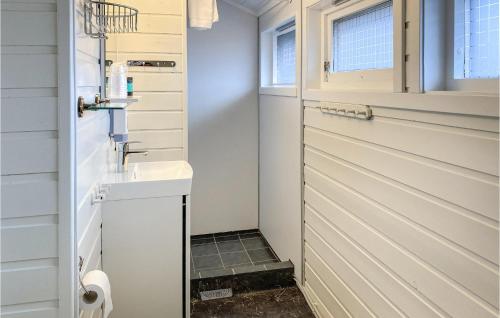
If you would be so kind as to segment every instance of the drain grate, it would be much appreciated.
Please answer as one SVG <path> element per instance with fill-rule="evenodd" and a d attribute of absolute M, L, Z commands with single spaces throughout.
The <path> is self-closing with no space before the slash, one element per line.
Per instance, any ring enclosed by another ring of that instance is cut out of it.
<path fill-rule="evenodd" d="M 232 297 L 233 293 L 231 288 L 226 288 L 228 289 L 221 289 L 205 291 L 200 292 L 201 299 L 202 301 L 219 299 L 224 298 Z"/>

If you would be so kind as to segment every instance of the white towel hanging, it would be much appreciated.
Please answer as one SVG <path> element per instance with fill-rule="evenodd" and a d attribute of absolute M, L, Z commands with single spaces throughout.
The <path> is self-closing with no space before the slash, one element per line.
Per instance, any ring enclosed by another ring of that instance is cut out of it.
<path fill-rule="evenodd" d="M 218 21 L 219 19 L 216 0 L 189 0 L 188 5 L 188 9 L 190 25 L 192 27 L 200 30 L 204 30 L 211 29 L 213 23 Z"/>

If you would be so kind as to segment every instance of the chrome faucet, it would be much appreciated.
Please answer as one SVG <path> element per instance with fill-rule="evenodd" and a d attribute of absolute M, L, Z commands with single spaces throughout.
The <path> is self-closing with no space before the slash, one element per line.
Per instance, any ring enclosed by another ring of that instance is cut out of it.
<path fill-rule="evenodd" d="M 129 150 L 129 145 L 133 143 L 141 143 L 137 141 L 128 141 L 126 142 L 117 142 L 117 171 L 119 172 L 123 172 L 128 170 L 128 155 L 131 154 L 142 154 L 146 157 L 148 155 L 148 151 L 143 150 L 133 151 Z"/>

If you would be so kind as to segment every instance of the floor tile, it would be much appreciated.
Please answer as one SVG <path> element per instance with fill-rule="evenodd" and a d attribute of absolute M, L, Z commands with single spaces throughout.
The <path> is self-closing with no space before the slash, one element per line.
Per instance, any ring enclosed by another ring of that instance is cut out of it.
<path fill-rule="evenodd" d="M 227 235 L 229 236 L 225 236 L 215 237 L 215 241 L 218 242 L 229 241 L 233 241 L 238 240 L 239 242 L 239 236 L 237 235 Z"/>
<path fill-rule="evenodd" d="M 247 251 L 253 263 L 254 262 L 260 262 L 262 261 L 275 259 L 275 257 L 271 250 L 268 248 L 263 248 L 265 249 L 261 249 L 249 250 Z"/>
<path fill-rule="evenodd" d="M 208 237 L 210 238 L 202 238 L 196 239 L 192 238 L 191 241 L 191 246 L 196 245 L 211 243 L 215 242 L 214 238 L 212 237 Z"/>
<path fill-rule="evenodd" d="M 194 257 L 212 255 L 218 254 L 218 251 L 215 243 L 208 243 L 210 244 L 195 245 L 191 247 L 191 252 L 193 256 Z"/>
<path fill-rule="evenodd" d="M 222 258 L 223 263 L 225 267 L 236 265 L 251 264 L 251 262 L 249 258 L 245 252 L 233 252 L 231 253 L 226 253 L 220 254 Z"/>
<path fill-rule="evenodd" d="M 242 242 L 245 248 L 245 249 L 249 250 L 266 248 L 267 246 L 265 242 L 262 238 L 258 238 L 242 239 Z"/>
<path fill-rule="evenodd" d="M 244 249 L 242 243 L 238 240 L 236 241 L 230 241 L 218 242 L 217 245 L 220 252 L 221 253 L 234 252 L 239 251 L 243 251 Z"/>
<path fill-rule="evenodd" d="M 193 257 L 194 265 L 196 271 L 204 269 L 212 269 L 223 268 L 222 263 L 219 255 L 211 255 L 209 256 Z"/>
<path fill-rule="evenodd" d="M 261 234 L 258 232 L 251 232 L 247 233 L 240 233 L 239 235 L 241 239 L 257 238 L 261 237 Z"/>

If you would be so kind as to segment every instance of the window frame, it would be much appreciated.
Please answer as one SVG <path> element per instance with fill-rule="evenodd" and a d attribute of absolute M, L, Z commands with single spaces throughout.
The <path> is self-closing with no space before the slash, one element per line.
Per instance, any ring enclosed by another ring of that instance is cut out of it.
<path fill-rule="evenodd" d="M 280 24 L 273 32 L 272 37 L 273 37 L 272 42 L 273 40 L 272 51 L 272 60 L 273 58 L 272 67 L 272 80 L 271 85 L 277 87 L 291 87 L 295 86 L 297 81 L 296 77 L 297 55 L 296 55 L 295 60 L 295 78 L 293 83 L 277 83 L 277 40 L 280 35 L 286 34 L 290 32 L 295 31 L 295 55 L 296 53 L 297 43 L 297 34 L 296 29 L 295 18 L 292 19 Z M 280 31 L 276 30 L 285 25 L 291 22 L 291 21 L 295 21 L 293 25 L 287 28 Z"/>
<path fill-rule="evenodd" d="M 447 21 L 446 26 L 448 30 L 452 30 L 452 32 L 448 32 L 446 52 L 445 53 L 447 58 L 446 73 L 446 81 L 445 86 L 447 91 L 490 93 L 498 93 L 499 78 L 455 78 L 455 73 L 457 66 L 457 60 L 456 62 L 457 55 L 455 51 L 455 30 L 456 8 L 456 4 L 457 0 L 450 0 L 449 6 L 452 8 L 447 10 Z M 425 42 L 421 44 L 425 46 Z"/>
<path fill-rule="evenodd" d="M 396 51 L 396 14 L 393 0 L 393 67 L 382 69 L 372 69 L 342 72 L 333 72 L 333 66 L 330 62 L 330 67 L 328 73 L 322 72 L 321 87 L 330 90 L 359 90 L 360 85 L 364 90 L 387 91 L 393 91 L 394 87 L 395 72 L 397 72 L 395 55 L 398 54 Z M 327 61 L 331 62 L 333 45 L 333 21 L 358 13 L 389 1 L 387 0 L 361 0 L 355 1 L 351 0 L 341 5 L 326 9 L 322 12 L 321 23 L 321 30 L 322 34 L 321 39 L 321 57 L 322 65 Z"/>

